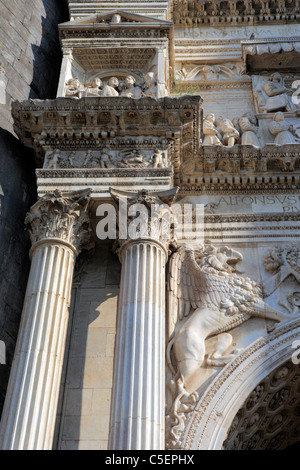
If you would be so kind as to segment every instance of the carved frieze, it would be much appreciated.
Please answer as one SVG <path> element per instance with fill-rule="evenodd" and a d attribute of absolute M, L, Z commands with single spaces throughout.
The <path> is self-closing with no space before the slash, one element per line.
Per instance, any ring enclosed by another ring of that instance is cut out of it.
<path fill-rule="evenodd" d="M 186 159 L 181 165 L 181 179 L 184 189 L 188 187 L 204 191 L 244 190 L 252 190 L 282 189 L 282 190 L 299 188 L 300 176 L 300 155 L 297 145 L 293 144 L 280 146 L 272 144 L 259 148 L 253 145 L 239 144 L 232 147 L 224 146 L 221 141 L 223 136 L 211 122 L 212 126 L 203 132 L 218 132 L 205 138 L 220 140 L 214 145 L 203 145 L 195 158 Z M 255 127 L 251 127 L 252 138 L 258 135 L 254 132 Z"/>
<path fill-rule="evenodd" d="M 155 72 L 151 71 L 143 75 L 144 76 L 142 80 L 138 80 L 132 75 L 122 73 L 119 75 L 115 73 L 116 76 L 112 76 L 100 79 L 98 76 L 94 77 L 91 82 L 88 82 L 83 85 L 78 78 L 72 78 L 67 80 L 65 87 L 65 96 L 74 98 L 91 97 L 119 97 L 140 98 L 143 96 L 150 96 L 155 98 L 158 96 L 157 75 Z M 130 68 L 130 65 L 125 57 L 126 68 Z M 119 60 L 117 67 L 121 67 L 120 61 Z M 114 68 L 113 64 L 112 66 L 106 68 Z"/>
<path fill-rule="evenodd" d="M 157 148 L 152 151 L 140 151 L 136 149 L 115 151 L 104 147 L 98 150 L 76 151 L 61 151 L 58 149 L 46 152 L 43 167 L 45 169 L 74 169 L 79 168 L 84 169 L 88 168 L 101 169 L 128 168 L 136 169 L 149 168 L 167 168 L 171 166 L 171 162 L 168 161 L 167 151 Z"/>
<path fill-rule="evenodd" d="M 150 97 L 135 99 L 120 96 L 116 101 L 115 97 L 74 99 L 61 98 L 51 101 L 33 101 L 13 104 L 13 113 L 15 124 L 15 130 L 24 144 L 35 149 L 39 164 L 41 167 L 46 152 L 53 152 L 50 156 L 50 165 L 60 168 L 59 157 L 57 151 L 64 152 L 90 152 L 90 156 L 96 157 L 98 151 L 99 164 L 108 167 L 114 164 L 111 159 L 99 154 L 108 148 L 113 161 L 118 153 L 116 166 L 125 168 L 131 165 L 145 165 L 154 168 L 161 168 L 166 165 L 166 156 L 173 166 L 175 179 L 179 176 L 180 165 L 185 155 L 194 155 L 199 148 L 201 132 L 201 98 L 197 96 L 187 96 L 179 98 L 166 98 L 157 99 Z M 82 164 L 85 169 L 84 163 L 78 160 L 83 157 L 79 156 L 74 159 L 75 168 Z M 69 153 L 67 158 L 71 158 Z"/>
<path fill-rule="evenodd" d="M 250 80 L 249 76 L 245 74 L 246 69 L 244 63 L 223 63 L 216 65 L 203 65 L 191 64 L 187 64 L 177 65 L 175 72 L 175 80 L 187 82 L 193 81 L 194 82 L 198 82 L 202 85 L 204 83 L 224 82 L 229 81 L 229 82 Z"/>
<path fill-rule="evenodd" d="M 278 367 L 255 387 L 234 419 L 232 423 L 223 446 L 223 450 L 283 450 L 298 441 L 299 427 L 299 418 L 300 412 L 298 399 L 299 381 L 299 376 L 298 367 L 290 361 Z"/>

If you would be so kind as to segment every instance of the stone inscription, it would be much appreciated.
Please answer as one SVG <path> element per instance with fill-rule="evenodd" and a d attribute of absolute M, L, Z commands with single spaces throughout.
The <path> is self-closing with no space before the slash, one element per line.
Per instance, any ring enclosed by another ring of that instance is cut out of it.
<path fill-rule="evenodd" d="M 246 206 L 251 206 L 254 212 L 263 212 L 268 211 L 296 213 L 300 213 L 300 195 L 275 195 L 239 195 L 223 196 L 215 203 L 218 208 L 223 210 L 227 208 L 229 209 L 238 208 L 243 208 Z"/>

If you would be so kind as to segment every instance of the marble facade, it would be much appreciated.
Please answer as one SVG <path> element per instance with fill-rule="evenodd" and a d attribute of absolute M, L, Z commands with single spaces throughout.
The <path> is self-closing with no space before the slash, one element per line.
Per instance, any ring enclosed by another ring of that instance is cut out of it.
<path fill-rule="evenodd" d="M 12 109 L 15 131 L 22 143 L 35 151 L 38 199 L 25 220 L 33 243 L 30 254 L 32 262 L 19 337 L 0 429 L 0 449 L 103 449 L 129 450 L 284 449 L 299 442 L 300 412 L 299 375 L 297 349 L 300 345 L 300 97 L 300 6 L 297 0 L 207 2 L 203 0 L 179 0 L 158 2 L 69 2 L 71 21 L 59 26 L 63 57 L 56 99 L 14 102 Z M 131 216 L 126 219 L 126 236 L 122 238 L 120 222 L 107 227 L 115 236 L 103 241 L 96 230 L 106 213 L 98 210 L 104 203 L 119 215 L 125 198 L 129 210 L 138 203 L 147 221 L 137 234 L 130 231 Z M 180 222 L 173 216 L 175 208 L 193 207 L 188 230 L 179 238 L 175 230 Z M 155 204 L 171 217 L 169 238 L 156 228 L 161 221 L 150 208 Z M 197 225 L 196 206 L 203 207 L 203 238 L 189 237 Z"/>

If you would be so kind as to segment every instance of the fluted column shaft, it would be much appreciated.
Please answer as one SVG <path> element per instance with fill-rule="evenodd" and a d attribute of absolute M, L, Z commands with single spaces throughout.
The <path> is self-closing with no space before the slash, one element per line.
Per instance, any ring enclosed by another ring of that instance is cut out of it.
<path fill-rule="evenodd" d="M 18 339 L 7 392 L 7 400 L 2 417 L 0 438 L 1 448 L 14 450 L 29 449 L 51 449 L 52 445 L 65 343 L 68 319 L 68 309 L 70 301 L 71 283 L 74 266 L 75 254 L 73 250 L 63 244 L 42 244 L 34 251 Z"/>
<path fill-rule="evenodd" d="M 72 282 L 75 261 L 81 241 L 86 238 L 88 230 L 82 228 L 87 222 L 86 208 L 88 198 L 82 193 L 66 198 L 57 192 L 41 199 L 31 210 L 26 219 L 33 244 L 31 251 L 31 266 L 15 353 L 12 365 L 0 427 L 0 450 L 48 450 L 52 448 L 66 338 Z"/>
<path fill-rule="evenodd" d="M 170 241 L 170 233 L 166 234 L 166 220 L 162 220 L 162 215 L 170 214 L 170 207 L 175 199 L 178 187 L 168 191 L 157 193 L 142 191 L 135 194 L 122 192 L 111 189 L 111 194 L 124 216 L 124 203 L 126 208 L 128 229 L 128 237 L 120 237 L 119 257 L 122 264 L 121 281 L 119 300 L 114 370 L 112 408 L 109 448 L 115 450 L 165 450 L 165 268 L 168 256 L 168 249 Z M 140 233 L 131 230 L 135 225 L 133 217 L 135 213 L 144 214 L 139 223 Z M 124 230 L 124 220 L 119 226 Z"/>
<path fill-rule="evenodd" d="M 119 300 L 115 370 L 114 384 L 115 384 L 110 448 L 115 449 L 133 449 L 137 450 L 158 449 L 164 449 L 165 360 L 164 355 L 165 333 L 165 297 L 164 288 L 166 253 L 162 246 L 150 240 L 146 241 L 141 240 L 137 242 L 132 242 L 123 250 L 122 265 L 121 288 Z"/>

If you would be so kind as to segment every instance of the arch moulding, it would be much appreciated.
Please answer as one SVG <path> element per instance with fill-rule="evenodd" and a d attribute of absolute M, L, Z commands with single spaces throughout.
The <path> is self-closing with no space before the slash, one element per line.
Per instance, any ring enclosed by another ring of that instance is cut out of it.
<path fill-rule="evenodd" d="M 267 336 L 260 338 L 251 344 L 235 359 L 228 364 L 217 376 L 204 393 L 188 421 L 181 443 L 180 448 L 190 450 L 221 450 L 224 441 L 234 418 L 241 407 L 254 388 L 268 375 L 287 361 L 291 360 L 295 351 L 292 347 L 292 343 L 300 337 L 300 319 L 279 325 Z"/>

